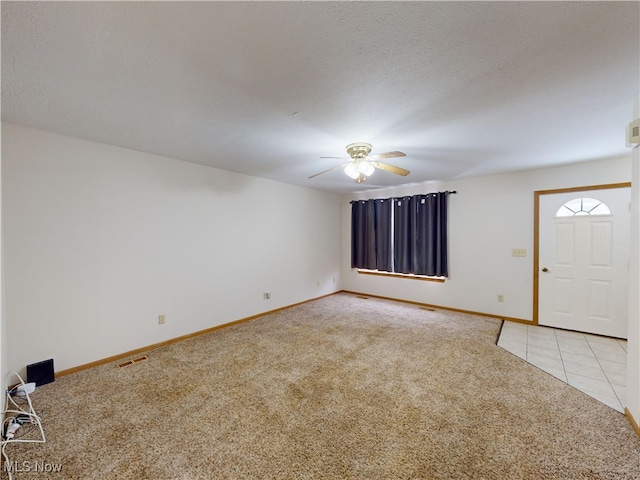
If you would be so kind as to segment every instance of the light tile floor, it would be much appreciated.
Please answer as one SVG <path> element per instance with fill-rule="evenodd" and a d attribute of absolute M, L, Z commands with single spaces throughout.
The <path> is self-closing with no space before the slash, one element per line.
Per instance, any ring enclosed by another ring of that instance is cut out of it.
<path fill-rule="evenodd" d="M 620 412 L 624 412 L 626 383 L 626 359 L 627 341 L 540 326 L 535 326 L 506 321 L 505 320 L 497 345 Z"/>

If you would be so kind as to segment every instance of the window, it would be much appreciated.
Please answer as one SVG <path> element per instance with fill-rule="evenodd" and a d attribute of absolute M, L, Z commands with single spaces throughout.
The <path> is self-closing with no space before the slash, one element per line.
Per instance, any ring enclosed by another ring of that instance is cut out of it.
<path fill-rule="evenodd" d="M 556 213 L 556 217 L 584 216 L 591 215 L 611 215 L 611 211 L 606 204 L 597 199 L 586 197 L 572 199 L 563 205 Z"/>
<path fill-rule="evenodd" d="M 448 197 L 451 192 L 434 193 L 397 198 L 362 200 L 352 202 L 352 268 L 383 272 L 423 276 L 448 276 L 447 230 L 448 218 Z"/>

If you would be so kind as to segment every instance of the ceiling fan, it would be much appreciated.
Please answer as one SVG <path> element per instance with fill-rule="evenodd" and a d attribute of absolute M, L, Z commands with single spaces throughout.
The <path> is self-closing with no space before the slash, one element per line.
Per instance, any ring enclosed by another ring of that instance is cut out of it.
<path fill-rule="evenodd" d="M 354 179 L 356 183 L 361 183 L 377 169 L 384 170 L 399 175 L 404 176 L 408 175 L 411 171 L 398 167 L 377 161 L 381 159 L 400 157 L 407 156 L 402 152 L 396 151 L 370 155 L 372 147 L 369 143 L 360 143 L 347 144 L 346 149 L 350 157 L 349 161 L 313 175 L 307 178 L 313 178 L 319 175 L 344 167 L 344 171 L 350 177 Z M 321 158 L 344 159 L 340 157 L 319 157 Z"/>

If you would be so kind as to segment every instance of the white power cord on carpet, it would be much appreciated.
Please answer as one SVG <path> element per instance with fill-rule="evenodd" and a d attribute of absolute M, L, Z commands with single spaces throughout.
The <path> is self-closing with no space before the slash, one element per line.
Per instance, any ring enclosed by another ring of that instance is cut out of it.
<path fill-rule="evenodd" d="M 19 379 L 19 383 L 11 389 L 7 389 L 7 406 L 3 413 L 1 451 L 4 462 L 4 466 L 3 470 L 7 472 L 9 480 L 13 480 L 13 466 L 6 451 L 7 444 L 16 443 L 44 443 L 46 440 L 40 417 L 36 414 L 28 391 L 33 391 L 34 386 L 26 384 L 20 375 L 14 371 L 6 375 L 15 375 Z M 24 424 L 29 424 L 39 427 L 40 438 L 26 438 L 22 436 L 16 437 L 16 434 Z M 22 400 L 22 405 L 18 404 L 17 400 Z"/>

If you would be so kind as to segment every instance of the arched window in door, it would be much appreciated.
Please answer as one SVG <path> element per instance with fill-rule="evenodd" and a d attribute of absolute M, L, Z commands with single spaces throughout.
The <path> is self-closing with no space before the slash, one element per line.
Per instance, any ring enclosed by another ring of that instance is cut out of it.
<path fill-rule="evenodd" d="M 582 197 L 573 199 L 565 203 L 556 213 L 556 217 L 584 216 L 587 215 L 611 215 L 611 210 L 607 205 L 598 199 L 586 197 Z"/>

